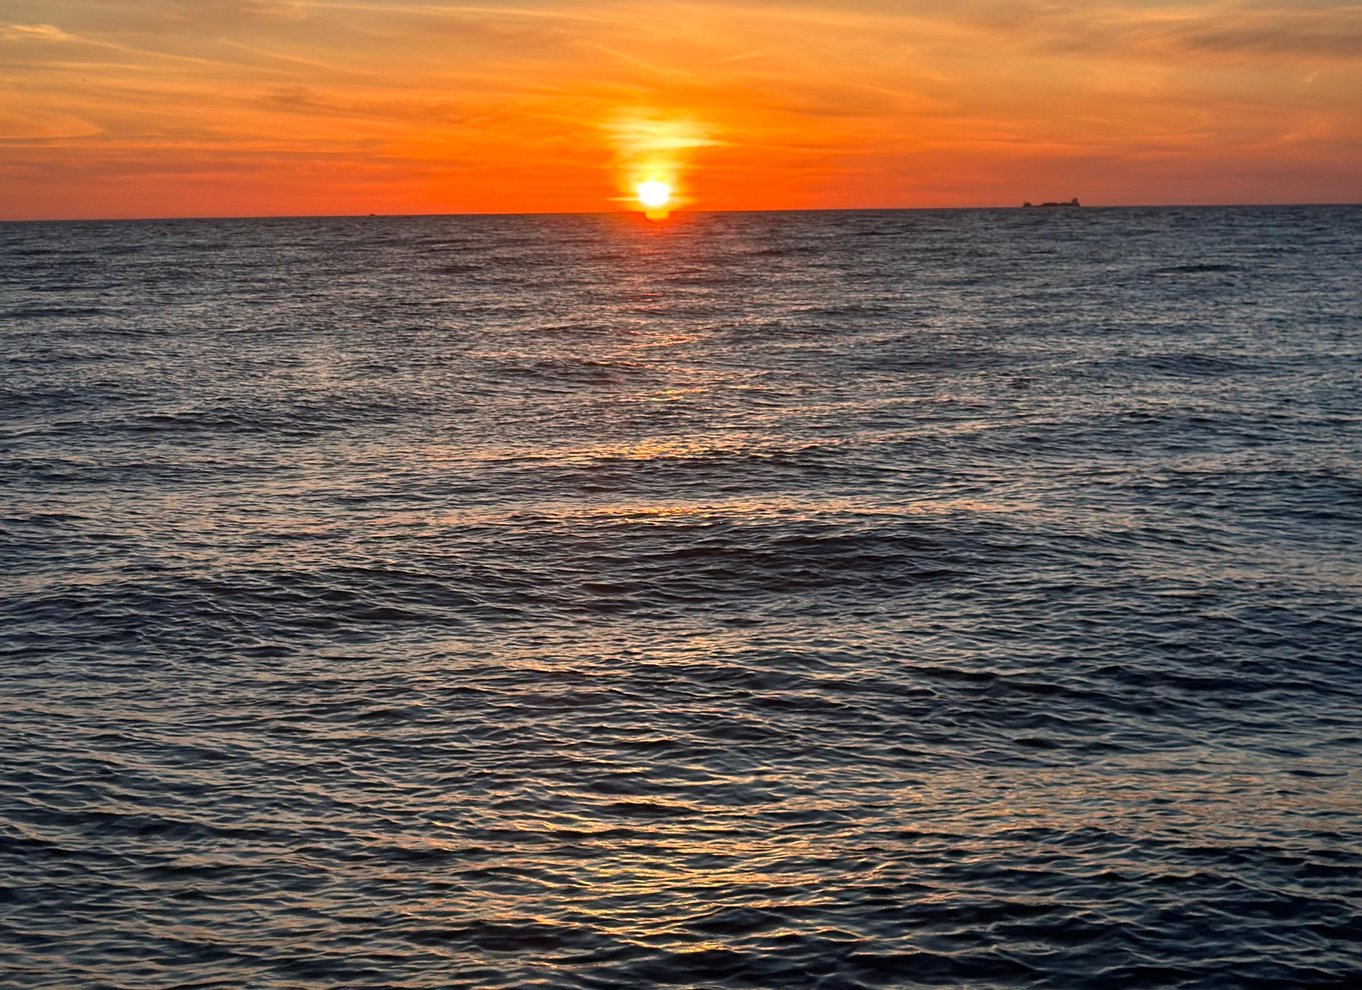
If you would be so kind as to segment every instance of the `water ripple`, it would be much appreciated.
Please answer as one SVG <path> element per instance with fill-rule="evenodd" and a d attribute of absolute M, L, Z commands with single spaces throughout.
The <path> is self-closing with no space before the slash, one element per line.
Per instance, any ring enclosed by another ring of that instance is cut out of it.
<path fill-rule="evenodd" d="M 0 720 L 0 985 L 19 987 L 818 987 L 1351 987 L 1362 968 L 1362 690 L 1353 645 L 1362 639 L 1362 573 L 1354 553 L 1362 492 L 1357 208 L 681 215 L 659 226 L 620 217 L 419 218 L 0 225 L 0 464 Z"/>

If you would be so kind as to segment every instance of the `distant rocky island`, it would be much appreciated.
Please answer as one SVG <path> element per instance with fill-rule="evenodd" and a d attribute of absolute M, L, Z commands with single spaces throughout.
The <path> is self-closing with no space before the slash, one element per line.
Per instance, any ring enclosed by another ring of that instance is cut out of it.
<path fill-rule="evenodd" d="M 1037 207 L 1042 208 L 1065 207 L 1078 207 L 1081 205 L 1077 197 L 1065 202 L 1044 202 L 1037 204 L 1033 204 L 1029 201 L 1023 203 L 1023 208 L 1030 208 Z"/>

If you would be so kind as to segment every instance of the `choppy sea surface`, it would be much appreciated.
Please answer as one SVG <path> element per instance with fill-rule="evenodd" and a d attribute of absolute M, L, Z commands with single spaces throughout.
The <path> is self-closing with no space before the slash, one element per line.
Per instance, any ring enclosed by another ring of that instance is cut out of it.
<path fill-rule="evenodd" d="M 681 214 L 660 225 L 621 215 L 0 224 L 0 984 L 6 987 L 805 988 L 1356 988 L 1362 955 L 1362 207 Z"/>

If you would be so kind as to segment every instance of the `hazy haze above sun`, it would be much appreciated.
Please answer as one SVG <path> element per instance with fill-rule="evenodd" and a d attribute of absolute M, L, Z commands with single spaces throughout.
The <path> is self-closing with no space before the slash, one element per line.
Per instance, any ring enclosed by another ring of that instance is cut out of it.
<path fill-rule="evenodd" d="M 984 205 L 1079 196 L 1085 203 L 1362 201 L 1362 7 L 1319 0 L 1097 0 L 1093 3 L 897 0 L 642 4 L 592 0 L 444 3 L 434 0 L 150 0 L 135 4 L 78 0 L 0 0 L 0 217 L 561 211 Z M 670 187 L 668 202 L 650 208 L 638 190 L 647 181 Z"/>

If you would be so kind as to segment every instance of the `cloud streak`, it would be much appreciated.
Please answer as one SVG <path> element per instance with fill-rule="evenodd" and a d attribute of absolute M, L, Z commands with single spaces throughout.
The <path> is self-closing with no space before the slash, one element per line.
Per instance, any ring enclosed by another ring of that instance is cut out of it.
<path fill-rule="evenodd" d="M 77 40 L 73 36 L 50 24 L 0 24 L 0 41 L 7 42 L 61 42 Z"/>

